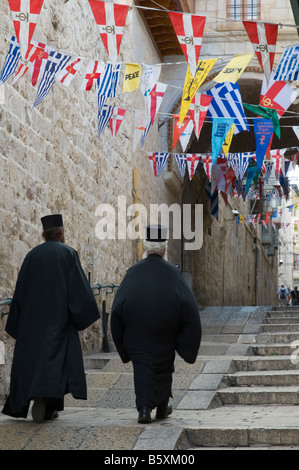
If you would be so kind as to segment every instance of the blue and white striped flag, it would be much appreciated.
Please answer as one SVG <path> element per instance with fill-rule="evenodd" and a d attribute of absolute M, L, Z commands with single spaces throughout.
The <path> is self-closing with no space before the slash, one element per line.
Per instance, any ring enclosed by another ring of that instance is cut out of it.
<path fill-rule="evenodd" d="M 179 171 L 182 177 L 183 178 L 184 178 L 186 165 L 187 159 L 186 154 L 174 154 L 175 160 L 176 160 Z"/>
<path fill-rule="evenodd" d="M 104 70 L 100 76 L 97 80 L 97 92 L 99 96 L 102 95 L 106 96 L 107 98 L 110 97 L 114 98 L 116 96 L 116 92 L 119 76 L 120 68 L 120 64 L 112 65 L 114 64 L 110 63 L 105 66 Z"/>
<path fill-rule="evenodd" d="M 163 170 L 166 165 L 170 153 L 158 152 L 153 153 L 149 152 L 148 151 L 148 156 L 154 173 L 155 177 L 159 177 L 161 174 Z"/>
<path fill-rule="evenodd" d="M 217 118 L 224 117 L 226 118 L 231 117 L 235 118 L 235 127 L 234 134 L 241 132 L 245 130 L 250 131 L 250 128 L 244 110 L 239 87 L 237 83 L 224 82 L 216 85 L 216 86 L 206 92 L 206 94 L 213 97 L 207 111 L 207 116 Z"/>
<path fill-rule="evenodd" d="M 141 137 L 140 142 L 142 148 L 143 148 L 145 141 L 146 138 L 150 129 L 151 125 L 152 125 L 151 120 L 150 120 L 146 126 L 146 127 Z"/>
<path fill-rule="evenodd" d="M 40 82 L 36 97 L 35 103 L 34 103 L 33 107 L 37 106 L 48 94 L 53 83 L 54 83 L 56 74 L 66 65 L 69 60 L 70 60 L 71 56 L 60 53 L 54 50 L 52 50 L 49 55 L 45 68 L 44 73 Z"/>
<path fill-rule="evenodd" d="M 296 46 L 291 46 L 286 48 L 282 56 L 275 73 L 274 78 L 275 81 L 293 81 L 297 80 L 299 71 L 299 45 L 294 45 Z"/>
<path fill-rule="evenodd" d="M 104 105 L 98 114 L 98 136 L 99 138 L 101 134 L 107 125 L 111 117 L 113 112 L 114 106 L 112 106 Z"/>
<path fill-rule="evenodd" d="M 211 192 L 211 182 L 207 180 L 205 188 L 207 194 L 210 200 L 210 213 L 218 219 L 218 190 L 215 190 L 212 195 Z"/>
<path fill-rule="evenodd" d="M 6 57 L 4 65 L 0 75 L 0 86 L 13 74 L 16 69 L 16 68 L 21 57 L 20 48 L 20 47 L 17 40 L 15 36 L 12 36 L 10 44 L 9 51 Z"/>

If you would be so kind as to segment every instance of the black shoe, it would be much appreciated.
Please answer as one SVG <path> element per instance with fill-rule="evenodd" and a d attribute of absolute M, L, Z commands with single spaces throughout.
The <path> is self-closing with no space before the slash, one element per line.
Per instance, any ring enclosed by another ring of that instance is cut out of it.
<path fill-rule="evenodd" d="M 45 418 L 46 406 L 46 404 L 44 398 L 42 398 L 38 397 L 40 398 L 35 398 L 34 401 L 32 408 L 32 417 L 34 422 L 39 423 L 43 422 Z"/>
<path fill-rule="evenodd" d="M 164 419 L 170 415 L 172 414 L 172 407 L 171 405 L 167 405 L 167 407 L 163 406 L 163 408 L 158 406 L 157 408 L 156 415 L 156 419 Z"/>
<path fill-rule="evenodd" d="M 143 407 L 139 409 L 138 423 L 151 423 L 151 410 L 147 407 Z"/>

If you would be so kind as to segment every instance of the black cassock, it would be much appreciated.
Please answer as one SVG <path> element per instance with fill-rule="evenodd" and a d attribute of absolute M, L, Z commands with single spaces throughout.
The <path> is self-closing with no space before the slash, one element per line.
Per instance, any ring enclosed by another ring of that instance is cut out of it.
<path fill-rule="evenodd" d="M 6 326 L 7 333 L 16 339 L 13 361 L 11 372 L 10 393 L 1 413 L 16 417 L 26 417 L 31 399 L 38 397 L 56 398 L 58 411 L 62 410 L 64 395 L 70 393 L 77 399 L 87 399 L 87 392 L 82 353 L 78 330 L 84 330 L 100 317 L 98 308 L 92 291 L 82 268 L 77 252 L 72 248 L 56 240 L 49 240 L 31 250 L 24 259 L 17 281 Z"/>
<path fill-rule="evenodd" d="M 146 407 L 153 409 L 171 396 L 172 375 L 174 370 L 175 350 L 187 363 L 195 363 L 201 340 L 201 325 L 199 311 L 194 295 L 179 270 L 158 255 L 153 254 L 129 268 L 116 294 L 112 308 L 111 321 L 111 329 L 114 342 L 120 356 L 124 363 L 132 361 L 134 370 L 134 380 L 137 408 Z"/>

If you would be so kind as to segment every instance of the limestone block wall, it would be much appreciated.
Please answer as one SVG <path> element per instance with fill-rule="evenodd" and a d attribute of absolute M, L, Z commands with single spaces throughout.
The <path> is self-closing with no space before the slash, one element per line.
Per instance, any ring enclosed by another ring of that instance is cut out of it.
<path fill-rule="evenodd" d="M 50 213 L 62 213 L 66 232 L 66 242 L 78 251 L 84 270 L 92 283 L 119 283 L 130 265 L 136 261 L 136 242 L 129 239 L 120 240 L 116 239 L 100 240 L 95 236 L 95 228 L 99 218 L 94 214 L 99 204 L 110 204 L 117 212 L 118 196 L 126 197 L 127 206 L 133 203 L 133 190 L 132 168 L 138 168 L 140 173 L 140 190 L 141 202 L 148 208 L 151 203 L 174 202 L 178 196 L 168 190 L 161 179 L 155 178 L 147 156 L 146 151 L 161 151 L 161 133 L 156 122 L 152 127 L 143 149 L 139 146 L 133 151 L 134 109 L 145 109 L 140 89 L 125 95 L 122 91 L 122 74 L 116 98 L 108 102 L 128 109 L 120 131 L 114 141 L 108 126 L 99 139 L 97 133 L 97 98 L 95 90 L 79 91 L 83 75 L 83 67 L 68 88 L 55 82 L 48 95 L 37 107 L 33 108 L 37 89 L 32 87 L 29 72 L 13 86 L 11 77 L 0 88 L 0 201 L 0 300 L 11 297 L 23 258 L 30 249 L 42 242 L 40 217 Z M 73 0 L 66 3 L 60 0 L 45 0 L 33 38 L 64 51 L 86 58 L 84 66 L 92 59 L 109 60 L 101 40 L 88 2 Z M 136 9 L 130 9 L 125 27 L 119 60 L 125 62 L 158 63 L 159 59 Z M 14 29 L 7 1 L 1 0 L 0 5 L 0 66 L 2 69 Z M 7 391 L 13 343 L 4 330 L 7 317 L 0 318 L 0 340 L 5 344 L 5 365 L 0 367 L 0 396 Z M 84 352 L 100 350 L 101 324 L 98 322 L 82 333 L 82 344 Z"/>

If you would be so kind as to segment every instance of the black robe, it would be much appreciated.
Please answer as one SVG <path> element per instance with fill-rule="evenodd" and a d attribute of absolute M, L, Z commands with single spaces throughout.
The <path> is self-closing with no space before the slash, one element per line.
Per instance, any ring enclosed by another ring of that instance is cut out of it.
<path fill-rule="evenodd" d="M 30 400 L 37 397 L 57 398 L 58 411 L 63 409 L 64 394 L 71 393 L 74 398 L 87 399 L 87 391 L 81 346 L 78 331 L 87 328 L 100 317 L 98 308 L 92 291 L 82 268 L 77 252 L 72 248 L 56 240 L 49 240 L 30 251 L 24 259 L 17 281 L 6 325 L 6 332 L 16 340 L 10 382 L 10 393 L 1 413 L 16 417 L 27 417 Z"/>
<path fill-rule="evenodd" d="M 194 295 L 179 270 L 158 255 L 150 255 L 145 259 L 139 262 L 128 270 L 117 292 L 112 306 L 111 323 L 112 336 L 116 347 L 121 358 L 124 363 L 132 361 L 134 370 L 134 380 L 137 410 L 141 407 L 148 407 L 152 409 L 161 404 L 171 396 L 172 375 L 174 370 L 175 350 L 187 363 L 195 363 L 201 340 L 201 325 L 199 311 Z"/>

